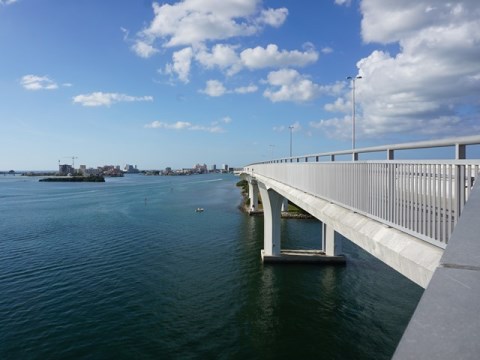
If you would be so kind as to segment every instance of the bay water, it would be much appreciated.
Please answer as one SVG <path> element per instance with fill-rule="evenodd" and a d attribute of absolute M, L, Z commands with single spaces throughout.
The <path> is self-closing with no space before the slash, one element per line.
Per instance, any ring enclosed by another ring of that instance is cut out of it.
<path fill-rule="evenodd" d="M 235 183 L 240 179 L 228 174 L 169 177 L 131 175 L 120 178 L 107 178 L 105 183 L 41 183 L 36 177 L 0 176 L 0 359 L 376 359 L 390 359 L 418 302 L 423 290 L 347 240 L 343 239 L 343 250 L 348 259 L 346 266 L 292 265 L 263 265 L 259 253 L 263 246 L 263 217 L 249 217 L 238 209 L 242 199 Z M 321 227 L 317 220 L 282 220 L 282 247 L 293 249 L 320 248 Z M 198 207 L 204 208 L 204 212 L 195 212 Z"/>

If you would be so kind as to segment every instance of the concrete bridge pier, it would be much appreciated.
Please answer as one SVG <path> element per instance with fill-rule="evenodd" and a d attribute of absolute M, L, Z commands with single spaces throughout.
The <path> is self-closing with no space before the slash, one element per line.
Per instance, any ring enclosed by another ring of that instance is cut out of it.
<path fill-rule="evenodd" d="M 339 255 L 341 251 L 341 241 L 335 241 L 335 232 L 333 228 L 324 224 L 324 251 L 320 250 L 281 250 L 281 229 L 280 225 L 281 219 L 281 211 L 285 197 L 274 190 L 266 187 L 263 183 L 259 182 L 258 187 L 262 199 L 264 218 L 264 248 L 261 253 L 263 263 L 264 262 L 291 263 L 345 263 L 345 257 Z"/>
<path fill-rule="evenodd" d="M 260 183 L 258 186 L 262 200 L 264 219 L 264 248 L 262 256 L 274 256 L 279 257 L 281 253 L 281 231 L 280 227 L 281 215 L 281 208 L 283 200 L 283 196 L 271 189 L 267 189 L 264 184 Z"/>
<path fill-rule="evenodd" d="M 258 195 L 259 191 L 258 184 L 256 180 L 252 178 L 251 177 L 248 181 L 249 187 L 250 210 L 252 212 L 258 211 Z"/>
<path fill-rule="evenodd" d="M 326 256 L 337 256 L 342 255 L 342 242 L 341 238 L 335 239 L 335 232 L 333 227 L 329 225 L 322 221 L 322 248 Z"/>
<path fill-rule="evenodd" d="M 288 199 L 286 198 L 284 198 L 282 204 L 282 206 L 281 211 L 284 212 L 288 212 L 288 204 L 289 206 Z"/>

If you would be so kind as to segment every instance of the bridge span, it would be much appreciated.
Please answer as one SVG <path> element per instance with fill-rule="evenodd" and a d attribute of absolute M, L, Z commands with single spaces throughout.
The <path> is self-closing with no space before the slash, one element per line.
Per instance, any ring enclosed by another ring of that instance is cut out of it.
<path fill-rule="evenodd" d="M 447 281 L 438 281 L 439 273 L 445 278 L 444 268 L 460 268 L 469 270 L 462 275 L 455 274 L 455 281 L 461 284 L 465 275 L 465 286 L 470 289 L 467 293 L 460 291 L 453 296 L 463 296 L 460 301 L 465 309 L 480 311 L 476 297 L 480 296 L 480 242 L 470 239 L 480 232 L 480 217 L 476 211 L 480 211 L 480 182 L 476 182 L 480 169 L 480 159 L 467 159 L 467 148 L 480 144 L 480 135 L 461 138 L 393 145 L 277 159 L 251 164 L 243 168 L 240 175 L 248 181 L 250 204 L 257 210 L 260 196 L 264 214 L 264 247 L 261 258 L 265 261 L 278 261 L 285 257 L 292 257 L 281 249 L 280 215 L 282 206 L 288 199 L 322 222 L 321 257 L 336 259 L 342 255 L 341 238 L 334 234 L 340 234 L 427 290 L 395 354 L 395 358 L 448 358 L 447 354 L 456 355 L 471 351 L 476 357 L 480 348 L 477 340 L 465 347 L 465 340 L 472 339 L 472 331 L 476 336 L 480 336 L 480 321 L 469 327 L 469 335 L 461 331 L 454 336 L 442 326 L 451 330 L 454 324 L 442 324 L 443 315 L 438 313 L 451 309 L 438 309 L 432 313 L 432 307 L 424 304 L 424 297 L 430 298 L 432 291 L 441 293 L 445 286 L 455 288 Z M 418 150 L 428 148 L 451 148 L 452 158 L 441 160 L 395 160 L 395 154 L 402 150 Z M 421 327 L 430 323 L 437 340 L 431 340 L 433 334 L 423 334 L 429 341 L 420 341 Z M 384 160 L 361 160 L 364 155 L 374 153 L 385 153 Z M 443 337 L 447 338 L 434 352 L 420 344 L 434 343 Z M 435 297 L 432 303 L 457 307 L 458 303 L 454 304 Z M 473 203 L 464 221 L 459 221 L 469 205 L 470 198 L 477 198 Z M 351 155 L 351 161 L 335 161 L 342 155 Z M 449 244 L 452 238 L 457 242 L 450 252 Z M 431 289 L 429 284 L 435 274 L 437 280 Z M 469 316 L 458 310 L 458 315 Z M 422 319 L 423 324 L 419 324 L 416 319 Z M 448 347 L 444 352 L 436 351 Z M 427 312 L 431 319 L 424 317 Z"/>

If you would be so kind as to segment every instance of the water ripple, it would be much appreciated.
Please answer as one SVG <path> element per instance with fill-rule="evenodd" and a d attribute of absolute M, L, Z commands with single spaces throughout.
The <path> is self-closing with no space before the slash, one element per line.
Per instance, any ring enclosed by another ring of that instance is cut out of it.
<path fill-rule="evenodd" d="M 345 267 L 263 266 L 260 260 L 263 232 L 263 219 L 248 217 L 236 210 L 241 198 L 233 177 L 216 175 L 196 178 L 127 177 L 89 186 L 82 184 L 47 185 L 31 181 L 10 181 L 0 186 L 0 212 L 5 215 L 0 226 L 0 358 L 16 359 L 115 358 L 208 358 L 231 359 L 258 358 L 316 358 L 319 353 L 330 359 L 354 358 L 361 359 L 390 357 L 421 293 L 417 287 L 348 243 L 344 247 L 351 260 Z M 320 236 L 318 222 L 282 222 L 286 247 L 318 247 Z M 198 206 L 206 208 L 204 213 L 194 213 Z"/>

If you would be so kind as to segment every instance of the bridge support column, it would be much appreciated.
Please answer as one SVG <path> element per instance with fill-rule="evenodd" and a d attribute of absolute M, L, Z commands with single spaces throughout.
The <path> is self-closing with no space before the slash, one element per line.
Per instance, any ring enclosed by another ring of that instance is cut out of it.
<path fill-rule="evenodd" d="M 258 209 L 258 193 L 259 191 L 257 181 L 253 179 L 252 179 L 250 180 L 249 181 L 249 191 L 250 207 L 250 211 L 257 211 Z"/>
<path fill-rule="evenodd" d="M 263 255 L 268 256 L 280 256 L 281 252 L 281 233 L 280 229 L 281 211 L 281 207 L 283 200 L 283 196 L 271 189 L 267 189 L 263 184 L 259 184 L 259 189 L 262 199 L 264 215 L 264 244 Z"/>
<path fill-rule="evenodd" d="M 288 212 L 288 199 L 286 198 L 284 198 L 282 202 L 282 206 L 281 211 L 284 212 Z"/>
<path fill-rule="evenodd" d="M 335 232 L 333 227 L 327 224 L 322 222 L 322 244 L 325 255 L 330 256 L 336 256 L 341 255 L 342 251 L 342 243 L 340 238 L 335 241 Z"/>

